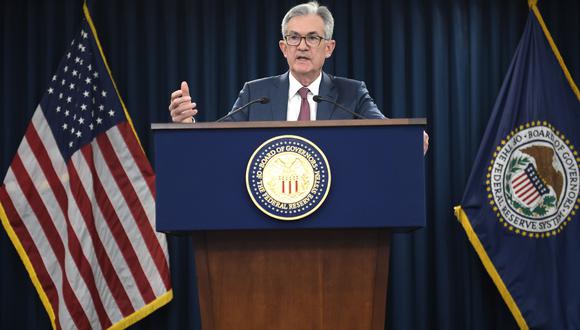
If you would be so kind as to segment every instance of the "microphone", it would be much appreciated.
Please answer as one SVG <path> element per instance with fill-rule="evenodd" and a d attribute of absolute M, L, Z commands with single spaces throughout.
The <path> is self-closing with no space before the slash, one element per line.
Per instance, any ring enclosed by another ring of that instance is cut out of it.
<path fill-rule="evenodd" d="M 351 110 L 331 99 L 323 97 L 319 95 L 315 95 L 313 98 L 314 101 L 318 103 L 323 102 L 328 102 L 336 106 L 342 110 L 360 119 L 368 119 L 363 116 Z"/>
<path fill-rule="evenodd" d="M 270 102 L 270 98 L 264 96 L 263 97 L 253 100 L 240 107 L 237 108 L 231 111 L 227 114 L 216 121 L 216 122 L 220 122 L 230 117 L 244 109 L 245 109 L 255 103 L 266 104 Z"/>

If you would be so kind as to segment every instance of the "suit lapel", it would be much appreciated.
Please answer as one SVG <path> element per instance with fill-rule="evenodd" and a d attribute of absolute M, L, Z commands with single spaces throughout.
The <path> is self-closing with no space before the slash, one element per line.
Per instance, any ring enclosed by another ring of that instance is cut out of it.
<path fill-rule="evenodd" d="M 270 100 L 271 100 L 271 106 L 272 120 L 285 121 L 287 117 L 288 97 L 289 83 L 288 72 L 281 75 L 276 79 L 274 81 L 274 86 Z"/>
<path fill-rule="evenodd" d="M 331 76 L 327 75 L 326 73 L 322 72 L 322 79 L 320 84 L 319 93 L 320 96 L 336 101 L 337 95 L 336 89 L 332 80 Z M 316 118 L 318 120 L 330 120 L 334 111 L 334 105 L 328 102 L 322 102 L 318 103 Z"/>

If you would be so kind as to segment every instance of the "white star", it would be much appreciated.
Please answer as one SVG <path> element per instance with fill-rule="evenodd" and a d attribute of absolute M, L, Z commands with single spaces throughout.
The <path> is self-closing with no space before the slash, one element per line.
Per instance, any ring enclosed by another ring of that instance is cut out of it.
<path fill-rule="evenodd" d="M 68 111 L 70 110 L 66 110 L 65 112 L 65 116 L 67 116 L 68 117 L 70 112 Z"/>
<path fill-rule="evenodd" d="M 72 148 L 73 144 L 72 140 L 70 143 L 69 141 L 69 148 Z"/>
<path fill-rule="evenodd" d="M 95 85 L 93 85 L 93 90 L 96 91 L 97 91 L 97 86 Z"/>
<path fill-rule="evenodd" d="M 81 52 L 85 52 L 86 48 L 84 45 L 81 49 Z"/>
<path fill-rule="evenodd" d="M 59 95 L 59 99 L 62 99 L 63 97 L 63 93 L 60 93 Z"/>
<path fill-rule="evenodd" d="M 71 55 L 71 54 L 69 51 L 66 56 L 67 56 L 67 59 L 70 59 Z"/>
<path fill-rule="evenodd" d="M 97 121 L 97 124 L 101 124 L 102 122 L 102 120 L 99 116 L 96 121 Z"/>
<path fill-rule="evenodd" d="M 52 81 L 56 81 L 57 77 L 55 74 L 52 78 Z"/>
<path fill-rule="evenodd" d="M 85 60 L 80 59 L 82 60 L 79 61 L 80 65 L 83 65 L 84 61 Z"/>
<path fill-rule="evenodd" d="M 61 84 L 62 85 L 64 86 L 66 82 L 66 80 L 64 79 L 62 79 Z"/>
<path fill-rule="evenodd" d="M 75 42 L 74 38 L 71 42 L 71 44 L 72 46 Z"/>
<path fill-rule="evenodd" d="M 59 106 L 56 107 L 56 112 L 60 112 L 61 111 L 61 107 Z"/>
<path fill-rule="evenodd" d="M 81 134 L 80 130 L 79 132 L 78 130 L 76 134 L 78 138 L 80 138 L 82 134 Z"/>
<path fill-rule="evenodd" d="M 78 57 L 76 57 L 75 60 L 76 63 L 78 63 L 82 60 Z"/>
<path fill-rule="evenodd" d="M 65 122 L 62 126 L 63 130 L 67 130 L 68 126 Z"/>
<path fill-rule="evenodd" d="M 94 78 L 98 78 L 99 76 L 98 72 L 95 71 L 93 74 Z"/>
<path fill-rule="evenodd" d="M 85 104 L 82 104 L 81 106 L 81 110 L 84 111 L 86 111 L 87 107 Z"/>
<path fill-rule="evenodd" d="M 82 38 L 86 39 L 88 37 L 88 33 L 87 33 L 83 30 L 82 29 L 81 34 Z"/>
<path fill-rule="evenodd" d="M 112 109 L 107 113 L 112 117 L 113 117 L 115 113 Z"/>
<path fill-rule="evenodd" d="M 72 73 L 73 76 L 77 76 L 77 72 L 78 74 L 77 70 L 73 70 Z"/>
<path fill-rule="evenodd" d="M 79 124 L 82 124 L 80 125 L 84 124 L 84 118 L 80 117 L 82 118 L 79 118 L 78 122 L 79 120 Z"/>
<path fill-rule="evenodd" d="M 98 107 L 100 111 L 103 111 L 104 110 L 104 106 L 101 104 L 102 105 L 98 105 L 100 106 Z"/>
<path fill-rule="evenodd" d="M 73 117 L 74 120 L 76 120 L 77 116 L 77 114 L 74 114 Z"/>
<path fill-rule="evenodd" d="M 88 67 L 88 71 L 91 71 L 92 69 L 92 65 L 90 64 L 86 67 Z"/>
<path fill-rule="evenodd" d="M 64 68 L 64 72 L 67 72 L 68 70 L 68 66 L 65 66 Z"/>
<path fill-rule="evenodd" d="M 90 130 L 93 130 L 94 126 L 92 123 L 89 125 Z"/>
<path fill-rule="evenodd" d="M 77 46 L 77 47 L 79 50 L 83 48 L 83 46 L 80 42 Z"/>
<path fill-rule="evenodd" d="M 74 134 L 75 130 L 74 126 L 72 129 L 71 127 L 71 134 Z"/>
<path fill-rule="evenodd" d="M 85 79 L 85 83 L 87 84 L 90 84 L 92 80 L 88 77 Z"/>
<path fill-rule="evenodd" d="M 75 86 L 74 82 L 73 84 L 72 82 L 69 86 L 69 89 L 73 90 Z"/>
<path fill-rule="evenodd" d="M 51 86 L 49 89 L 48 87 L 48 92 L 49 94 L 53 94 L 54 90 Z"/>
<path fill-rule="evenodd" d="M 102 97 L 106 97 L 107 95 L 107 93 L 104 89 L 101 93 Z"/>
<path fill-rule="evenodd" d="M 67 103 L 71 103 L 72 102 L 72 98 L 70 97 L 71 96 L 67 97 Z"/>
<path fill-rule="evenodd" d="M 85 97 L 89 97 L 89 92 L 85 90 L 83 93 L 84 98 Z"/>

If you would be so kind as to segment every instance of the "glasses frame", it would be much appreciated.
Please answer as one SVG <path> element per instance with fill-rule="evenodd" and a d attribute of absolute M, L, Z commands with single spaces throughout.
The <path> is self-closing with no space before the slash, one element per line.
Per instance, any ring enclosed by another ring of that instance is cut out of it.
<path fill-rule="evenodd" d="M 329 40 L 325 38 L 318 35 L 308 35 L 304 36 L 297 34 L 289 34 L 284 36 L 284 39 L 287 45 L 292 46 L 299 46 L 302 42 L 303 38 L 305 43 L 305 44 L 311 47 L 317 47 L 321 44 L 322 40 Z M 295 44 L 291 44 L 288 40 L 289 37 L 300 37 L 300 38 L 299 42 Z M 309 43 L 307 38 L 311 38 L 309 37 L 313 37 L 317 39 L 319 41 L 314 45 L 313 45 Z"/>

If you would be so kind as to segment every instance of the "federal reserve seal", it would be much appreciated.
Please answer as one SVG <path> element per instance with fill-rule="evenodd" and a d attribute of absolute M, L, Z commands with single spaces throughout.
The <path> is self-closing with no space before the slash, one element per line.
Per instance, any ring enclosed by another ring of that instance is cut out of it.
<path fill-rule="evenodd" d="M 579 187 L 580 175 L 580 157 L 569 139 L 547 122 L 534 121 L 520 126 L 512 131 L 497 147 L 490 164 L 486 180 L 489 201 L 500 222 L 509 230 L 526 237 L 537 238 L 551 237 L 562 232 L 565 227 L 577 214 L 580 203 Z"/>
<path fill-rule="evenodd" d="M 250 158 L 246 172 L 246 184 L 249 195 L 256 206 L 267 215 L 280 220 L 297 220 L 308 216 L 321 206 L 329 192 L 331 181 L 330 167 L 324 153 L 312 142 L 302 137 L 291 135 L 284 135 L 270 139 L 258 147 Z"/>

